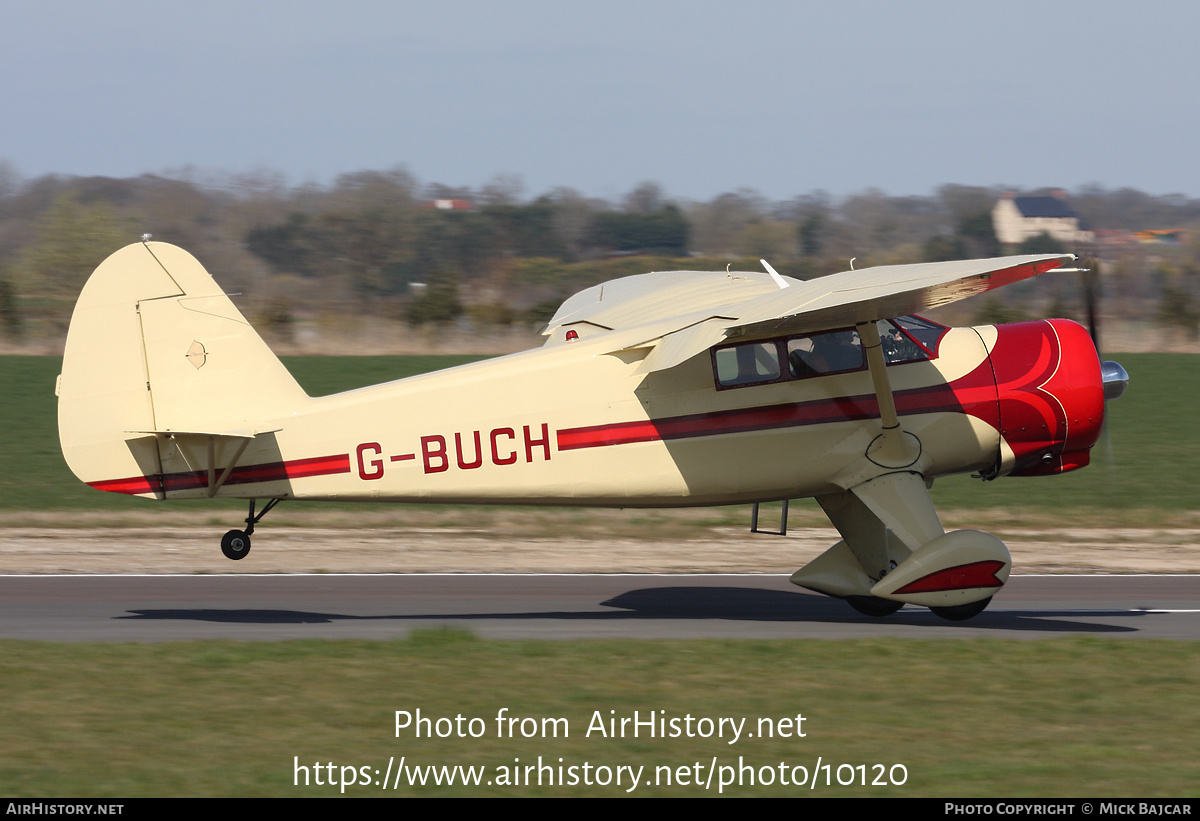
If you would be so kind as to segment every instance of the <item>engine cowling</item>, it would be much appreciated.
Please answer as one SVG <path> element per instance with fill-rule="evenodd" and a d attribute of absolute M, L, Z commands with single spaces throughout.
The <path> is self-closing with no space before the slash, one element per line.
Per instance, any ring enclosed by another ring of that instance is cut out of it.
<path fill-rule="evenodd" d="M 997 384 L 1000 432 L 1006 452 L 1003 473 L 1016 476 L 1034 476 L 1060 474 L 1088 465 L 1091 448 L 1099 438 L 1104 418 L 1105 394 L 1100 362 L 1091 338 L 1084 328 L 1071 320 L 1053 319 L 996 326 L 998 338 L 989 356 Z"/>

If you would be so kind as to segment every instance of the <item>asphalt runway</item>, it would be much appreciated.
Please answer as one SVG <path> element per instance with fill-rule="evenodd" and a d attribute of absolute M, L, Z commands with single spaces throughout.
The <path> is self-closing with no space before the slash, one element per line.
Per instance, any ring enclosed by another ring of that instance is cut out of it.
<path fill-rule="evenodd" d="M 451 625 L 487 638 L 577 639 L 582 638 L 842 638 L 863 637 L 958 638 L 993 637 L 1030 639 L 1065 635 L 1184 639 L 1200 639 L 1200 576 L 1014 576 L 982 615 L 961 624 L 944 621 L 923 608 L 906 608 L 882 620 L 859 615 L 842 602 L 795 588 L 785 576 L 742 575 L 315 575 L 61 576 L 0 576 L 0 638 L 60 641 L 162 641 L 200 639 L 273 640 L 304 638 L 399 638 L 416 629 Z"/>

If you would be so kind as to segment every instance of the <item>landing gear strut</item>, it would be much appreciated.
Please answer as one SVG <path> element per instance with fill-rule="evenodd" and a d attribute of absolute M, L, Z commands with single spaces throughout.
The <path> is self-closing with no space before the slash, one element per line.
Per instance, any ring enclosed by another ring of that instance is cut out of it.
<path fill-rule="evenodd" d="M 224 534 L 221 541 L 221 551 L 229 560 L 239 560 L 248 555 L 251 547 L 250 535 L 254 532 L 255 526 L 268 512 L 282 500 L 277 498 L 270 500 L 256 516 L 255 509 L 256 500 L 250 500 L 248 516 L 245 521 L 247 526 L 245 530 L 231 530 Z"/>

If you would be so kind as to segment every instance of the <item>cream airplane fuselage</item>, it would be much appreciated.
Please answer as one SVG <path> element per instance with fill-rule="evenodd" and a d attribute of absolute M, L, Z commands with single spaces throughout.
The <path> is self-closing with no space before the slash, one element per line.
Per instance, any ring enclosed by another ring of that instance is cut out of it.
<path fill-rule="evenodd" d="M 294 404 L 258 420 L 263 430 L 245 450 L 217 494 L 209 494 L 207 439 L 186 434 L 146 437 L 161 459 L 161 472 L 89 480 L 101 489 L 171 498 L 229 497 L 632 506 L 712 505 L 815 496 L 840 490 L 839 473 L 854 469 L 880 431 L 877 405 L 868 370 L 719 390 L 709 355 L 697 356 L 668 371 L 635 374 L 640 357 L 606 355 L 602 338 L 593 337 L 325 397 L 293 397 Z M 1005 474 L 1015 467 L 1013 444 L 1000 437 L 1000 401 L 989 356 L 1001 335 L 996 327 L 948 329 L 934 359 L 888 366 L 906 432 L 920 441 L 924 476 L 988 470 L 1000 462 Z M 1014 326 L 1030 345 L 1041 345 L 1043 329 L 1071 333 L 1074 345 L 1087 343 L 1076 328 L 1055 322 Z M 239 442 L 217 437 L 216 466 L 227 465 Z M 1037 439 L 1038 457 L 1058 451 L 1053 428 L 1043 420 L 1045 439 Z M 1068 424 L 1096 432 L 1102 407 L 1089 407 L 1086 416 Z M 1037 391 L 1039 384 L 1009 382 L 1008 393 Z"/>
<path fill-rule="evenodd" d="M 833 476 L 860 458 L 879 431 L 870 378 L 866 371 L 717 391 L 710 357 L 699 356 L 668 372 L 635 375 L 636 362 L 603 353 L 601 343 L 582 339 L 566 345 L 527 352 L 331 396 L 304 400 L 281 414 L 261 420 L 267 430 L 248 447 L 218 494 L 237 497 L 636 506 L 711 505 L 817 495 L 834 491 Z M 999 431 L 979 418 L 960 411 L 905 415 L 905 430 L 920 439 L 932 475 L 987 469 L 996 462 L 1000 447 Z M 207 443 L 197 438 L 159 436 L 162 476 L 111 477 L 132 482 L 125 487 L 177 498 L 207 496 Z M 961 380 L 988 360 L 984 342 L 973 328 L 949 331 L 937 360 L 890 367 L 896 392 L 945 386 Z M 217 465 L 224 465 L 231 453 L 217 453 Z"/>

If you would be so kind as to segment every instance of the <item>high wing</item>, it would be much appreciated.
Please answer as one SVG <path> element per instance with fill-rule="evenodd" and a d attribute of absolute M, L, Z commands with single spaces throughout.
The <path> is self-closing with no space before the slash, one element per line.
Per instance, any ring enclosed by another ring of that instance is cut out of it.
<path fill-rule="evenodd" d="M 552 344 L 563 340 L 565 332 L 574 328 L 581 337 L 587 332 L 615 331 L 613 352 L 652 347 L 639 369 L 640 373 L 668 369 L 728 338 L 751 338 L 789 333 L 809 333 L 920 312 L 1053 270 L 1074 259 L 1072 255 L 1024 255 L 988 259 L 885 266 L 847 271 L 807 281 L 783 278 L 787 286 L 780 288 L 769 275 L 750 272 L 665 272 L 629 277 L 587 289 L 563 303 L 546 330 Z"/>

